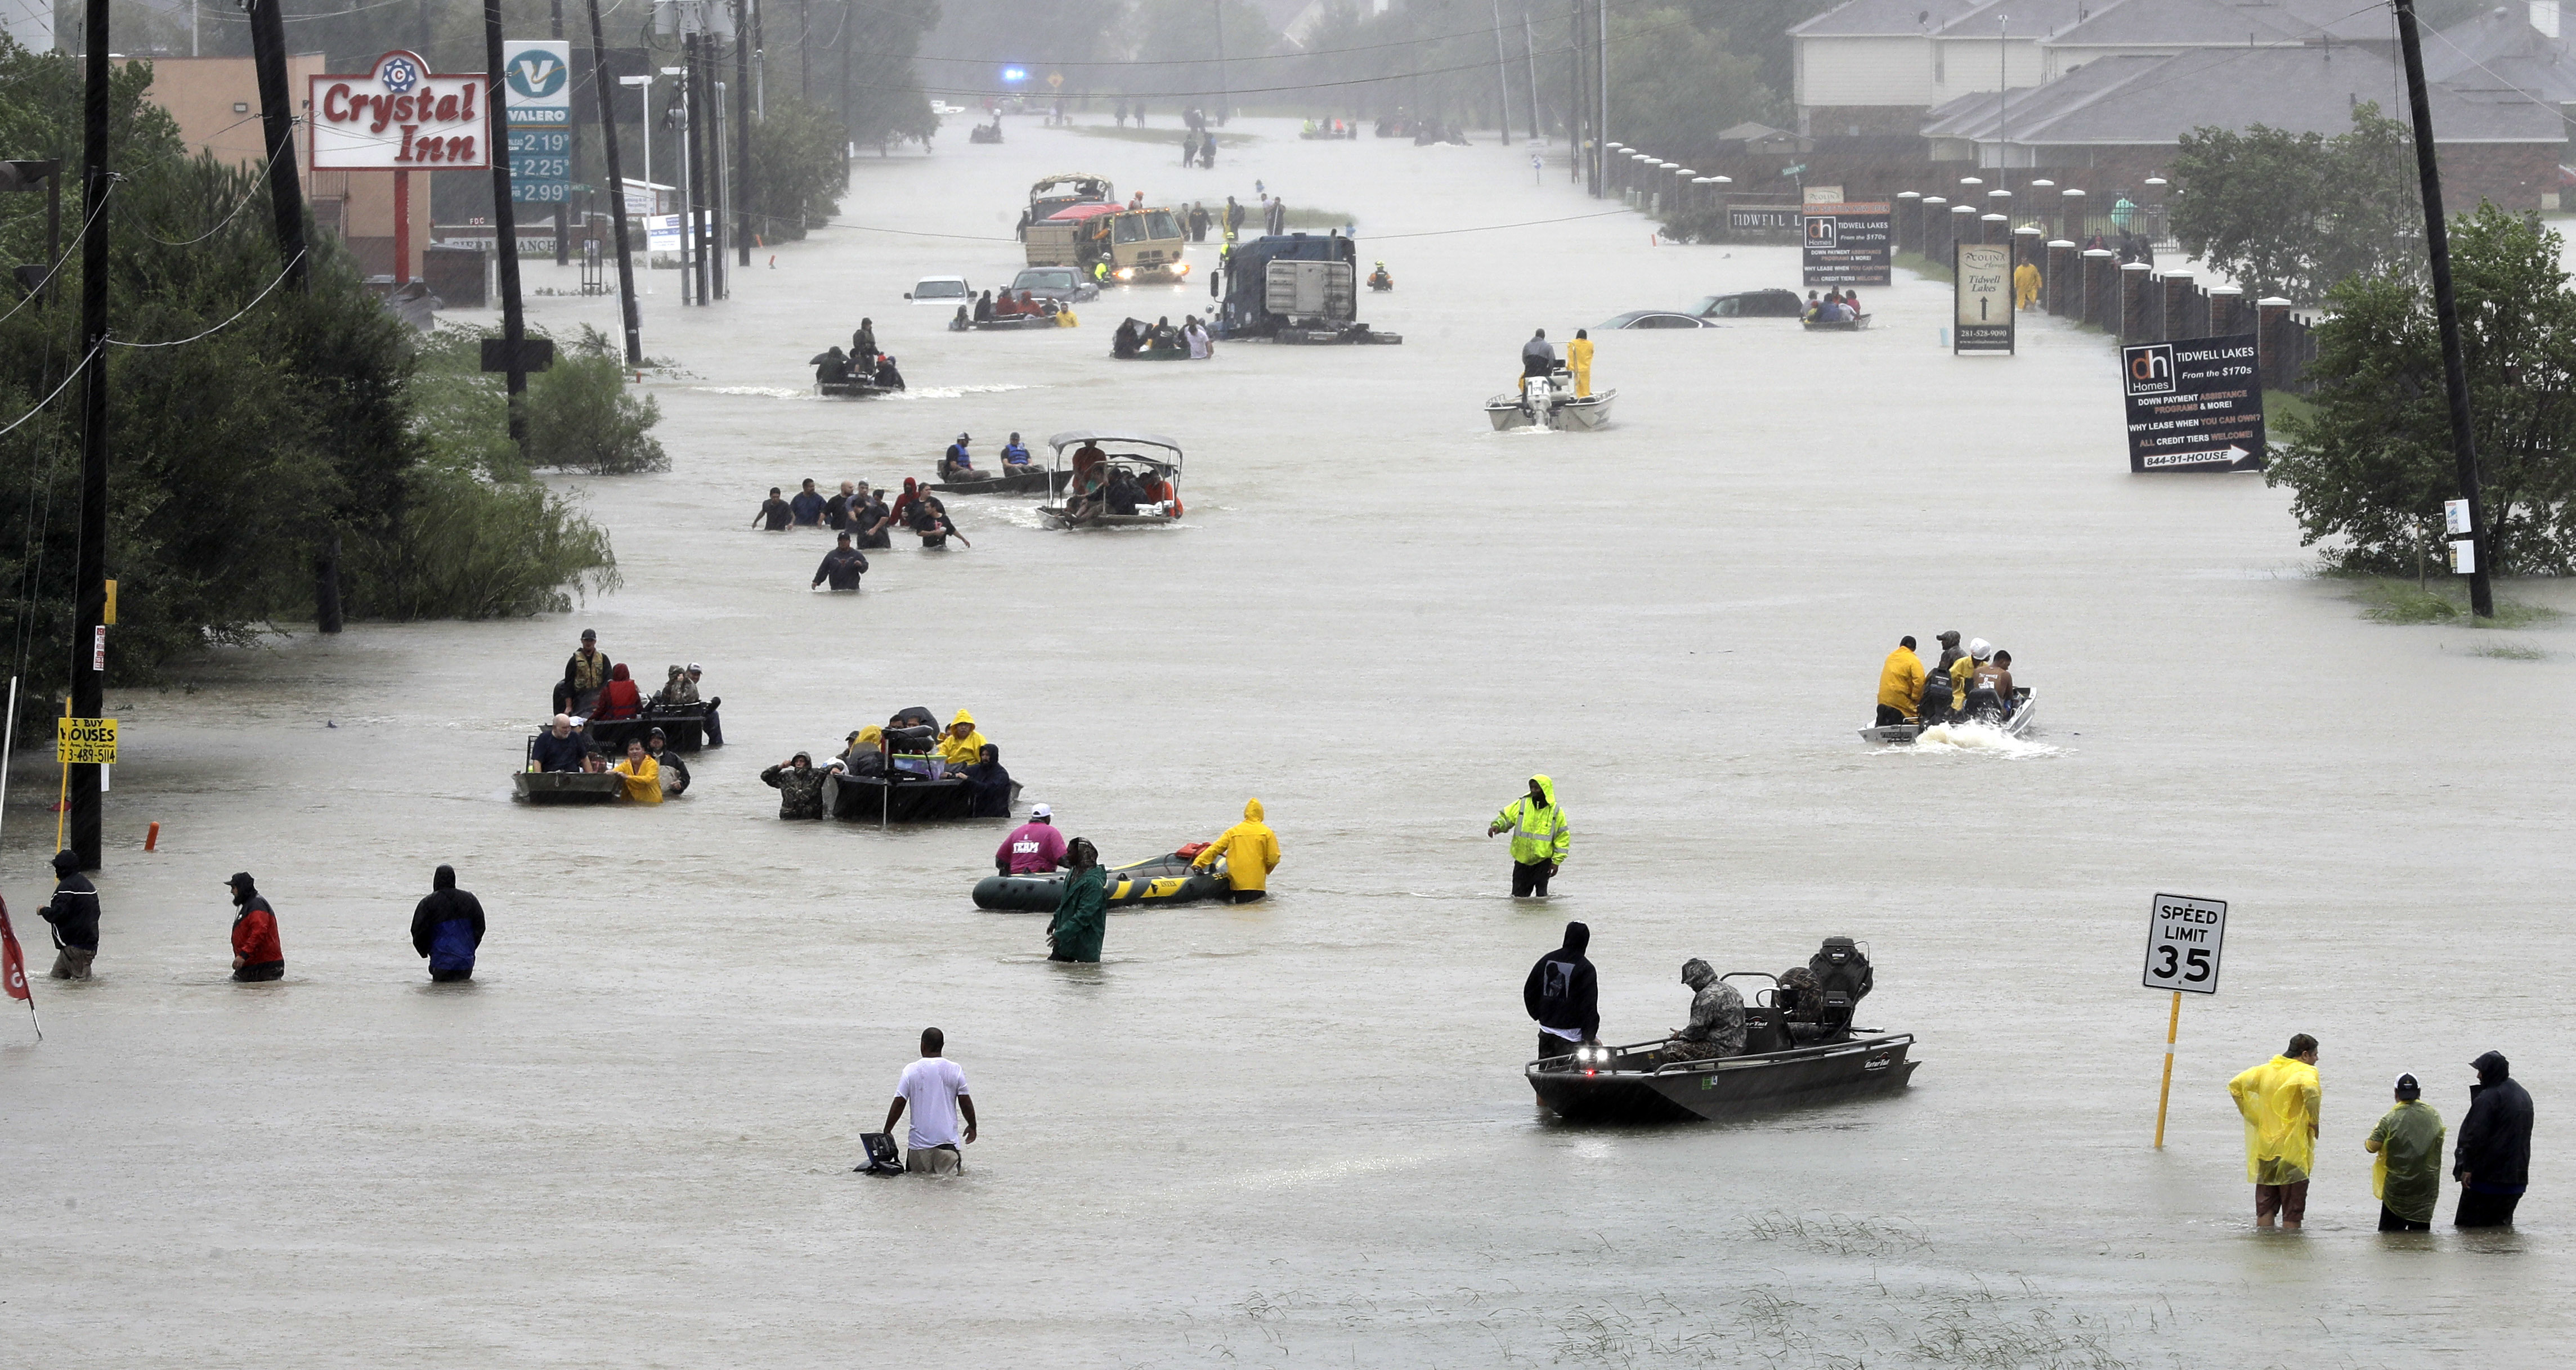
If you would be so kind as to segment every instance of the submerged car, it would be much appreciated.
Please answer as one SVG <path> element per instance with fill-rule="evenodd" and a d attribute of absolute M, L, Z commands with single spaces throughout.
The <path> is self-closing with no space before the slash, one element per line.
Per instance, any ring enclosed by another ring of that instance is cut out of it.
<path fill-rule="evenodd" d="M 1036 298 L 1054 300 L 1060 303 L 1089 301 L 1099 297 L 1098 287 L 1081 278 L 1074 268 L 1067 266 L 1042 267 L 1024 268 L 1013 280 L 1009 290 L 1014 294 L 1025 292 Z"/>
<path fill-rule="evenodd" d="M 1603 330 L 1626 329 L 1686 329 L 1719 327 L 1716 323 L 1693 314 L 1670 310 L 1637 310 L 1620 314 L 1595 326 Z"/>
<path fill-rule="evenodd" d="M 1703 318 L 1768 317 L 1798 318 L 1804 314 L 1804 304 L 1796 292 L 1783 288 L 1704 297 L 1687 312 Z"/>
<path fill-rule="evenodd" d="M 914 287 L 904 297 L 916 305 L 938 305 L 952 308 L 970 301 L 974 294 L 963 276 L 932 276 L 919 279 Z"/>

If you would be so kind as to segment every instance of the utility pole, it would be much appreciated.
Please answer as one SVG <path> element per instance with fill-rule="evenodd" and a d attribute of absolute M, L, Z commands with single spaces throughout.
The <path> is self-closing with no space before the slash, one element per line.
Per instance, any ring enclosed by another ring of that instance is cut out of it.
<path fill-rule="evenodd" d="M 1498 89 L 1501 103 L 1501 115 L 1499 123 L 1501 146 L 1509 147 L 1511 138 L 1509 106 L 1510 87 L 1507 60 L 1502 33 L 1499 0 L 1492 0 L 1491 9 L 1494 39 L 1496 45 Z"/>
<path fill-rule="evenodd" d="M 593 51 L 594 82 L 598 92 L 606 164 L 613 191 L 613 220 L 626 361 L 630 367 L 642 366 L 639 310 L 635 292 L 618 137 L 615 95 L 623 81 L 612 81 L 607 70 L 599 0 L 589 0 L 589 18 Z M 649 79 L 641 97 L 647 122 L 650 118 Z M 647 127 L 647 176 L 649 206 L 649 131 Z"/>
<path fill-rule="evenodd" d="M 839 103 L 846 147 L 854 147 L 855 139 L 851 60 L 852 28 L 855 21 L 855 0 L 843 0 L 843 14 L 839 45 L 840 69 L 840 88 Z"/>
<path fill-rule="evenodd" d="M 2464 355 L 2447 241 L 2447 231 L 2414 0 L 2394 0 L 2408 86 L 2434 296 L 2442 346 L 2447 396 L 2460 492 L 2469 509 L 2471 547 L 2470 594 L 2473 613 L 2480 618 L 2494 617 L 2487 524 L 2483 508 Z"/>
<path fill-rule="evenodd" d="M 702 306 L 709 304 L 708 226 L 702 199 L 707 182 L 700 127 L 704 88 L 701 33 L 693 30 L 684 34 L 683 72 L 682 79 L 685 92 L 684 113 L 688 183 L 686 198 L 687 221 L 684 226 L 694 250 L 694 279 L 697 302 Z"/>
<path fill-rule="evenodd" d="M 526 454 L 524 328 L 518 251 L 507 137 L 507 102 L 500 0 L 484 0 L 487 71 L 487 144 L 492 168 L 499 286 L 502 294 L 509 433 L 523 458 Z"/>
<path fill-rule="evenodd" d="M 750 57 L 754 36 L 750 29 L 753 14 L 748 0 L 734 0 L 736 7 L 735 37 L 736 75 L 732 116 L 734 127 L 733 175 L 737 182 L 729 197 L 735 210 L 735 230 L 739 267 L 748 268 L 751 264 L 753 237 L 750 188 L 751 82 Z"/>
<path fill-rule="evenodd" d="M 69 691 L 72 716 L 90 719 L 103 717 L 108 469 L 106 356 L 110 224 L 100 211 L 111 186 L 108 158 L 110 71 L 109 0 L 89 0 L 85 17 L 84 172 L 82 294 L 83 379 L 82 456 Z M 69 846 L 84 871 L 101 867 L 101 774 L 96 763 L 67 765 L 64 778 L 69 807 Z"/>
<path fill-rule="evenodd" d="M 1607 153 L 1608 104 L 1607 85 L 1607 0 L 1596 0 L 1596 30 L 1594 47 L 1595 75 L 1595 96 L 1598 108 L 1594 131 L 1597 193 L 1606 194 L 1608 190 Z"/>
<path fill-rule="evenodd" d="M 1998 132 L 1997 163 L 1998 188 L 2009 191 L 2008 144 L 2006 129 L 2008 114 L 2009 65 L 2008 46 L 2008 16 L 1998 14 L 1999 54 Z"/>
<path fill-rule="evenodd" d="M 1588 44 L 1585 37 L 1583 0 L 1569 0 L 1571 41 L 1569 48 L 1569 101 L 1567 119 L 1571 148 L 1570 179 L 1584 183 L 1589 195 L 1598 198 L 1599 190 L 1588 154 L 1591 105 L 1588 96 Z"/>
<path fill-rule="evenodd" d="M 726 244 L 730 230 L 726 220 L 732 204 L 731 187 L 732 166 L 726 138 L 731 120 L 726 104 L 727 84 L 721 77 L 722 49 L 710 45 L 707 54 L 710 69 L 708 81 L 712 88 L 708 152 L 711 175 L 709 217 L 710 225 L 712 298 L 722 299 L 730 297 Z"/>
<path fill-rule="evenodd" d="M 558 267 L 570 265 L 568 232 L 569 228 L 568 202 L 559 201 L 554 210 L 556 251 L 555 260 Z M 550 0 L 551 24 L 550 38 L 561 42 L 565 37 L 563 10 L 563 0 Z M 569 125 L 566 131 L 570 136 L 567 149 L 568 171 L 571 159 L 578 157 L 579 143 L 576 125 Z M 594 63 L 594 84 L 601 83 L 605 80 Z"/>
<path fill-rule="evenodd" d="M 1215 40 L 1220 90 L 1218 121 L 1221 126 L 1228 122 L 1228 109 L 1230 105 L 1230 82 L 1227 74 L 1223 29 L 1223 0 L 1211 0 L 1215 23 Z"/>
<path fill-rule="evenodd" d="M 1542 140 L 1540 90 L 1535 60 L 1534 33 L 1531 18 L 1525 0 L 1523 15 L 1525 62 L 1528 80 L 1530 141 L 1538 142 Z"/>
<path fill-rule="evenodd" d="M 310 289 L 303 206 L 293 133 L 294 107 L 287 81 L 280 0 L 248 0 L 249 22 L 268 162 L 267 175 L 279 248 L 288 284 L 299 292 Z M 344 629 L 340 592 L 340 535 L 335 529 L 326 534 L 316 572 L 316 629 L 321 634 L 337 634 Z"/>

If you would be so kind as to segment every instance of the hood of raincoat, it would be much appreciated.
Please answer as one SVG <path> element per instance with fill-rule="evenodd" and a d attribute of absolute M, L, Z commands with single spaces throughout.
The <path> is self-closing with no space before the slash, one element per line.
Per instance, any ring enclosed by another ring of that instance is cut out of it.
<path fill-rule="evenodd" d="M 234 901 L 237 906 L 246 904 L 258 894 L 253 877 L 248 872 L 236 872 L 227 882 L 233 890 Z"/>
<path fill-rule="evenodd" d="M 1265 817 L 1264 805 L 1257 798 L 1247 799 L 1244 811 L 1244 818 L 1248 821 L 1257 822 L 1264 821 Z"/>
<path fill-rule="evenodd" d="M 883 733 L 880 727 L 872 725 L 859 730 L 855 737 L 856 745 L 868 747 L 881 746 Z"/>
<path fill-rule="evenodd" d="M 1535 774 L 1529 778 L 1539 786 L 1545 806 L 1553 807 L 1556 802 L 1552 778 L 1544 774 Z"/>
<path fill-rule="evenodd" d="M 951 721 L 951 726 L 961 723 L 974 727 L 975 721 L 970 712 L 961 708 L 956 712 Z"/>
<path fill-rule="evenodd" d="M 456 881 L 455 873 L 451 865 L 442 864 L 436 868 L 433 878 L 433 890 L 448 890 L 454 888 Z"/>
<path fill-rule="evenodd" d="M 2481 1085 L 2492 1085 L 2509 1077 L 2509 1061 L 2500 1053 L 2489 1050 L 2471 1063 L 2478 1073 Z"/>
<path fill-rule="evenodd" d="M 627 681 L 631 679 L 628 668 L 625 664 L 619 663 L 612 668 L 610 679 L 618 681 Z"/>
<path fill-rule="evenodd" d="M 66 849 L 57 851 L 52 858 L 52 866 L 59 876 L 66 876 L 76 873 L 79 867 L 78 855 Z"/>
<path fill-rule="evenodd" d="M 1695 991 L 1704 988 L 1717 978 L 1713 969 L 1704 959 L 1692 958 L 1686 962 L 1682 970 L 1681 977 L 1684 984 Z"/>
<path fill-rule="evenodd" d="M 1590 935 L 1588 927 L 1584 922 L 1572 921 L 1567 924 L 1564 935 L 1563 950 L 1580 957 L 1587 950 Z"/>

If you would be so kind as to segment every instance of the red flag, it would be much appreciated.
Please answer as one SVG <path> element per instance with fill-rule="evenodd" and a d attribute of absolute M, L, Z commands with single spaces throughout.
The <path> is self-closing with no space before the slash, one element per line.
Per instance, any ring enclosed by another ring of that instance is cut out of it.
<path fill-rule="evenodd" d="M 0 901 L 0 986 L 4 986 L 8 997 L 29 1002 L 32 1009 L 32 994 L 27 980 L 23 952 L 9 921 L 4 901 Z"/>

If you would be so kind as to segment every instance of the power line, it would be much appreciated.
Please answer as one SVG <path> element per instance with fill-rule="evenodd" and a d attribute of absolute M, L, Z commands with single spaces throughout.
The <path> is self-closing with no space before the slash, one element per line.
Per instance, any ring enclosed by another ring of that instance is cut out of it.
<path fill-rule="evenodd" d="M 113 199 L 118 178 L 111 176 L 109 188 L 84 221 L 79 232 L 48 269 L 42 281 L 6 314 L 0 314 L 0 323 L 4 323 L 49 288 L 74 249 L 78 248 L 99 216 Z"/>
<path fill-rule="evenodd" d="M 112 338 L 104 339 L 107 345 L 138 349 L 154 349 L 180 346 L 195 342 L 223 330 L 249 313 L 292 273 L 296 265 L 305 259 L 306 253 L 300 251 L 272 282 L 231 318 L 191 337 L 169 341 L 145 343 L 128 342 Z"/>
<path fill-rule="evenodd" d="M 82 377 L 90 360 L 98 354 L 94 347 L 91 352 L 72 368 L 61 384 L 48 396 L 0 431 L 0 437 L 4 437 L 34 417 L 63 393 L 76 380 Z"/>

